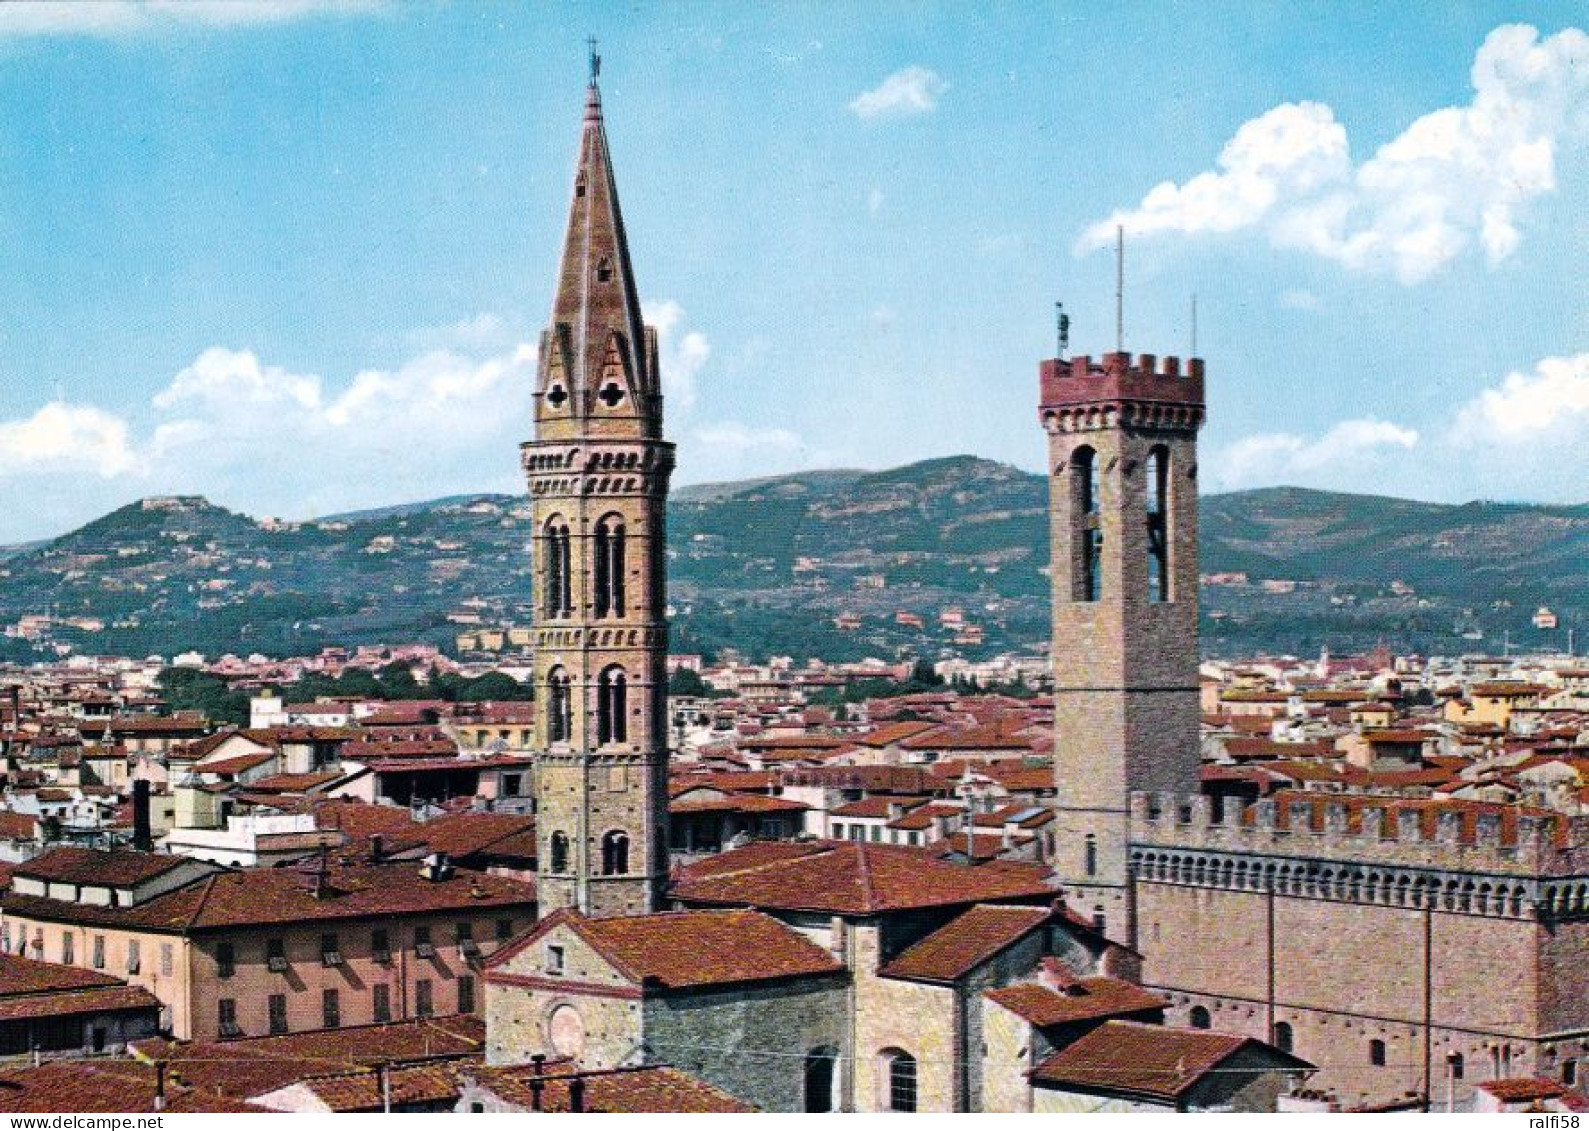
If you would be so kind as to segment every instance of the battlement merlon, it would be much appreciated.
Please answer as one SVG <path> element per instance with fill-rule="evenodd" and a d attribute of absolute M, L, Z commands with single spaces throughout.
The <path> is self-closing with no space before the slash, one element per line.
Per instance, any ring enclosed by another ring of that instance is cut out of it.
<path fill-rule="evenodd" d="M 1343 863 L 1552 879 L 1589 877 L 1589 816 L 1502 814 L 1499 807 L 1443 806 L 1397 798 L 1288 793 L 1246 805 L 1228 802 L 1217 816 L 1209 796 L 1134 792 L 1130 798 L 1131 842 L 1134 846 L 1329 860 Z"/>
<path fill-rule="evenodd" d="M 1188 358 L 1184 375 L 1179 357 L 1170 356 L 1160 359 L 1154 354 L 1106 353 L 1098 363 L 1088 355 L 1040 362 L 1040 417 L 1047 423 L 1077 419 L 1075 414 L 1111 409 L 1134 416 L 1149 416 L 1160 426 L 1197 429 L 1204 418 L 1204 360 Z"/>

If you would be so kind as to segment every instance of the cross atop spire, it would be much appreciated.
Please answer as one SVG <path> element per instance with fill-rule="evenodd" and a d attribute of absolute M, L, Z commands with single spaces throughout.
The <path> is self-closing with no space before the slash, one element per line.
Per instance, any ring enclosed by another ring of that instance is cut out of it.
<path fill-rule="evenodd" d="M 590 86 L 596 86 L 600 72 L 601 58 L 597 51 L 598 39 L 593 35 L 588 38 L 590 74 Z"/>

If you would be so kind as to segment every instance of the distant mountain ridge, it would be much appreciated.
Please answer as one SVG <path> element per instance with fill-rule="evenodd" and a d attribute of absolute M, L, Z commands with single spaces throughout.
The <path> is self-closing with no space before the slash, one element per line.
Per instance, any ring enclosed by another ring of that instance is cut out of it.
<path fill-rule="evenodd" d="M 0 657 L 28 659 L 69 649 L 134 655 L 183 651 L 301 653 L 326 645 L 425 640 L 448 644 L 480 625 L 529 623 L 528 502 L 516 496 L 463 495 L 291 523 L 261 522 L 194 497 L 139 500 L 56 539 L 0 552 Z M 675 650 L 845 657 L 957 651 L 972 656 L 1040 646 L 1049 636 L 1046 486 L 1040 476 L 988 460 L 962 455 L 880 471 L 831 470 L 682 488 L 669 503 L 669 562 Z M 1563 637 L 1532 627 L 1534 609 L 1549 605 L 1565 625 L 1583 624 L 1589 598 L 1589 507 L 1475 503 L 1455 506 L 1291 488 L 1273 488 L 1204 497 L 1201 515 L 1202 596 L 1204 649 L 1216 654 L 1366 648 L 1378 640 L 1427 651 L 1483 650 L 1508 634 L 1520 646 L 1560 645 Z"/>

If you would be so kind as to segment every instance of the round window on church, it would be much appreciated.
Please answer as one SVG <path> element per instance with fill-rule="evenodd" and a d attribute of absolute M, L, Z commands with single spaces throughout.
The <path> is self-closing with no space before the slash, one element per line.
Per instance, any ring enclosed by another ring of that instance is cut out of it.
<path fill-rule="evenodd" d="M 577 1058 L 582 1055 L 585 1043 L 585 1028 L 582 1017 L 575 1006 L 563 1004 L 553 1009 L 548 1018 L 548 1038 L 553 1051 L 560 1056 Z"/>

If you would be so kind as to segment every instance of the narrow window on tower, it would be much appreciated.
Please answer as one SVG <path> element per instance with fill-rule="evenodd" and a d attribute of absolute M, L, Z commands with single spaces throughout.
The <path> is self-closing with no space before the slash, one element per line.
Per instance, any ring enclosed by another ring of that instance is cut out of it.
<path fill-rule="evenodd" d="M 604 518 L 596 524 L 593 540 L 593 551 L 594 614 L 598 619 L 608 617 L 610 610 L 610 590 L 609 569 L 610 563 L 608 550 L 609 536 L 609 521 Z"/>
<path fill-rule="evenodd" d="M 629 872 L 629 836 L 621 830 L 614 830 L 605 834 L 602 840 L 602 875 L 621 875 Z"/>
<path fill-rule="evenodd" d="M 550 838 L 550 871 L 554 874 L 561 874 L 568 871 L 569 863 L 569 839 L 565 833 L 558 831 L 552 834 Z"/>
<path fill-rule="evenodd" d="M 1088 834 L 1085 839 L 1084 849 L 1085 855 L 1085 874 L 1090 877 L 1097 876 L 1098 858 L 1097 839 L 1094 834 Z"/>
<path fill-rule="evenodd" d="M 548 676 L 546 712 L 547 720 L 547 743 L 567 742 L 571 740 L 571 709 L 570 682 L 567 674 L 561 667 L 552 669 Z"/>
<path fill-rule="evenodd" d="M 1148 555 L 1147 560 L 1149 596 L 1150 602 L 1167 602 L 1173 599 L 1169 566 L 1168 529 L 1168 500 L 1169 452 L 1164 446 L 1157 446 L 1150 451 L 1146 466 L 1146 528 Z"/>
<path fill-rule="evenodd" d="M 570 568 L 568 526 L 555 516 L 547 522 L 543 530 L 542 551 L 545 563 L 543 575 L 544 589 L 543 600 L 546 616 L 553 618 L 569 615 L 571 602 Z"/>
<path fill-rule="evenodd" d="M 572 567 L 570 535 L 569 528 L 565 522 L 558 529 L 559 554 L 562 565 L 560 576 L 559 611 L 557 615 L 566 617 L 572 615 Z"/>
<path fill-rule="evenodd" d="M 1071 489 L 1072 543 L 1072 600 L 1083 602 L 1095 602 L 1101 597 L 1102 535 L 1100 516 L 1099 481 L 1096 453 L 1092 448 L 1084 446 L 1076 449 L 1071 458 Z"/>
<path fill-rule="evenodd" d="M 613 616 L 622 617 L 625 613 L 625 525 L 620 519 L 614 518 L 611 525 L 608 548 L 610 557 L 609 573 L 610 593 L 610 607 Z"/>
<path fill-rule="evenodd" d="M 598 679 L 597 734 L 599 744 L 627 741 L 627 685 L 626 676 L 621 668 L 614 666 L 604 670 Z"/>

